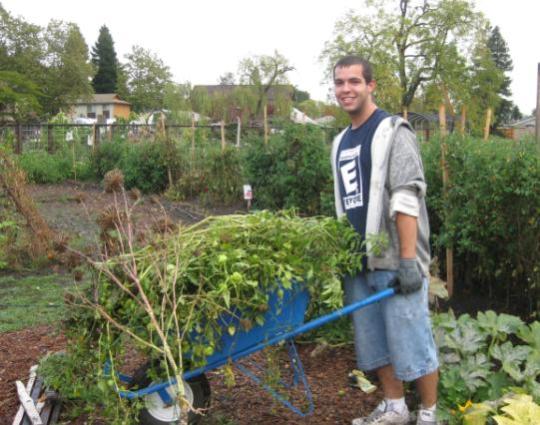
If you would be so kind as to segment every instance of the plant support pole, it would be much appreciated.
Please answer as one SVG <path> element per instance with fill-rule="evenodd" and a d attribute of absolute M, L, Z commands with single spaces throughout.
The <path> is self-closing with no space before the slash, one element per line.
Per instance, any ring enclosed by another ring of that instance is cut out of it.
<path fill-rule="evenodd" d="M 484 141 L 487 141 L 489 137 L 490 133 L 490 129 L 492 114 L 492 109 L 490 106 L 487 110 L 486 115 L 486 119 L 484 131 Z"/>
<path fill-rule="evenodd" d="M 236 145 L 239 149 L 240 146 L 241 132 L 241 120 L 239 116 L 237 116 L 237 132 Z"/>
<path fill-rule="evenodd" d="M 221 123 L 221 148 L 222 152 L 225 151 L 225 127 L 224 120 L 222 120 Z"/>
<path fill-rule="evenodd" d="M 466 105 L 462 105 L 461 112 L 460 129 L 460 133 L 463 138 L 465 136 L 466 120 Z"/>
<path fill-rule="evenodd" d="M 446 109 L 444 104 L 441 104 L 439 108 L 440 137 L 441 139 L 441 163 L 443 187 L 443 196 L 446 201 L 448 198 L 449 175 L 448 166 L 446 159 L 448 147 L 445 140 L 447 135 L 446 124 Z M 449 298 L 452 296 L 454 287 L 453 270 L 453 250 L 451 246 L 447 246 L 446 251 L 446 265 L 447 275 L 446 277 L 448 294 Z"/>
<path fill-rule="evenodd" d="M 191 148 L 192 164 L 195 158 L 195 119 L 192 112 L 191 128 L 192 132 L 191 133 Z"/>
<path fill-rule="evenodd" d="M 268 127 L 267 106 L 265 103 L 263 110 L 264 131 L 264 144 L 267 145 L 268 143 Z"/>

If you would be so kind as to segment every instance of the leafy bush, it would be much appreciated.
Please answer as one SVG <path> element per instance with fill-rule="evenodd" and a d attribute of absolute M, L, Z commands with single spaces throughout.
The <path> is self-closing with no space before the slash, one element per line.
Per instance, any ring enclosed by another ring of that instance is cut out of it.
<path fill-rule="evenodd" d="M 242 199 L 242 165 L 240 155 L 236 147 L 228 147 L 223 151 L 218 153 L 216 152 L 210 156 L 210 163 L 208 181 L 208 190 L 207 195 L 210 201 L 214 203 L 218 203 L 231 204 Z"/>
<path fill-rule="evenodd" d="M 321 213 L 321 192 L 331 180 L 330 147 L 324 143 L 325 137 L 324 132 L 317 127 L 308 125 L 286 125 L 283 131 L 270 137 L 267 147 L 260 137 L 254 138 L 249 141 L 245 154 L 245 173 L 247 179 L 253 187 L 255 206 L 262 208 L 277 209 L 293 207 L 304 213 L 317 214 Z"/>
<path fill-rule="evenodd" d="M 127 143 L 118 138 L 112 141 L 102 143 L 92 152 L 91 159 L 92 168 L 97 178 L 102 179 L 108 171 L 110 171 L 116 168 L 120 168 L 120 164 L 128 149 Z"/>
<path fill-rule="evenodd" d="M 540 309 L 538 302 L 540 297 L 540 192 L 537 187 L 540 180 L 540 163 L 536 144 L 533 140 L 514 141 L 502 139 L 492 139 L 488 142 L 472 138 L 450 137 L 448 141 L 448 162 L 450 181 L 447 198 L 443 194 L 440 163 L 440 141 L 436 138 L 422 145 L 428 188 L 428 202 L 435 253 L 442 253 L 444 247 L 453 246 L 455 253 L 455 280 L 467 286 L 469 291 L 504 299 L 509 306 L 511 298 L 518 299 L 517 308 L 529 312 Z"/>
<path fill-rule="evenodd" d="M 188 140 L 181 143 L 180 152 L 178 163 L 180 177 L 176 181 L 174 187 L 168 192 L 173 199 L 187 199 L 200 198 L 203 202 L 215 205 L 220 204 L 234 204 L 242 199 L 242 154 L 236 147 L 227 146 L 223 151 L 220 144 L 215 141 L 204 141 L 200 140 L 194 152 Z"/>
<path fill-rule="evenodd" d="M 124 155 L 121 160 L 120 164 L 120 168 L 124 174 L 126 188 L 129 189 L 135 187 L 146 193 L 150 192 L 157 193 L 164 191 L 168 184 L 168 179 L 166 155 L 167 153 L 165 144 L 161 143 L 146 141 L 147 142 L 136 143 L 128 145 Z"/>
<path fill-rule="evenodd" d="M 73 156 L 70 150 L 63 149 L 51 154 L 41 150 L 26 151 L 17 158 L 22 169 L 26 172 L 29 182 L 40 184 L 55 183 L 59 183 L 68 179 L 89 180 L 93 178 L 93 172 L 90 162 L 84 158 L 80 158 L 79 160 L 73 161 Z"/>
<path fill-rule="evenodd" d="M 21 167 L 26 173 L 29 181 L 35 183 L 41 184 L 50 183 L 58 183 L 71 177 L 72 171 L 72 165 L 70 159 L 59 153 L 51 155 L 44 151 L 28 151 L 20 155 L 19 159 L 19 163 Z"/>
<path fill-rule="evenodd" d="M 511 392 L 529 393 L 536 402 L 540 401 L 540 385 L 537 380 L 540 375 L 540 322 L 534 322 L 529 325 L 524 324 L 518 317 L 505 314 L 496 315 L 492 310 L 484 313 L 480 312 L 475 320 L 467 314 L 456 318 L 452 312 L 435 315 L 433 320 L 436 343 L 440 351 L 441 375 L 439 390 L 439 403 L 442 419 L 449 420 L 451 424 L 460 423 L 471 402 L 477 403 L 489 400 L 496 400 Z"/>

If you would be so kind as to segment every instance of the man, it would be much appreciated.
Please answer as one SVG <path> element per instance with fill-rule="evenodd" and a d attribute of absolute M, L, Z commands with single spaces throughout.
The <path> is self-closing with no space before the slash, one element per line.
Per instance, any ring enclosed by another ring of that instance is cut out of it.
<path fill-rule="evenodd" d="M 340 106 L 350 115 L 351 125 L 334 139 L 332 153 L 336 209 L 338 217 L 345 215 L 358 232 L 367 240 L 367 250 L 362 273 L 345 278 L 345 297 L 348 304 L 398 283 L 399 293 L 390 298 L 359 310 L 353 314 L 353 320 L 358 367 L 364 371 L 375 370 L 381 383 L 384 399 L 369 416 L 352 420 L 353 425 L 404 424 L 410 422 L 410 413 L 404 399 L 403 381 L 416 381 L 421 403 L 417 418 L 417 425 L 436 424 L 436 407 L 438 372 L 438 364 L 429 316 L 427 295 L 430 257 L 428 240 L 429 226 L 424 198 L 426 189 L 422 164 L 414 133 L 406 121 L 377 108 L 372 96 L 376 86 L 370 63 L 358 56 L 346 56 L 339 60 L 334 67 L 335 95 Z M 373 253 L 370 244 L 371 235 L 388 240 L 383 252 Z"/>

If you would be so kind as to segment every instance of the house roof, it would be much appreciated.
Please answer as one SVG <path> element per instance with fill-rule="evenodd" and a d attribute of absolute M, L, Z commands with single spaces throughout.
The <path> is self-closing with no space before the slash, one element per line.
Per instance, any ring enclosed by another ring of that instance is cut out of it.
<path fill-rule="evenodd" d="M 117 94 L 113 93 L 106 93 L 102 94 L 94 94 L 90 100 L 85 100 L 79 99 L 74 103 L 78 105 L 93 104 L 118 104 L 131 105 L 130 103 L 125 101 L 121 100 Z"/>
<path fill-rule="evenodd" d="M 536 123 L 536 117 L 534 116 L 530 116 L 517 121 L 508 125 L 508 127 L 518 128 L 535 127 Z"/>

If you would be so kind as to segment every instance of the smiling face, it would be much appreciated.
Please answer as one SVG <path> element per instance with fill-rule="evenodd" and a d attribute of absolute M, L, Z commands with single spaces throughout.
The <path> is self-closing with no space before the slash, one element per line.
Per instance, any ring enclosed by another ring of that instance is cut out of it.
<path fill-rule="evenodd" d="M 376 84 L 374 80 L 366 82 L 363 72 L 363 65 L 354 64 L 356 65 L 336 67 L 334 74 L 334 86 L 336 99 L 344 111 L 348 112 L 352 119 L 356 118 L 360 118 L 370 114 L 376 108 L 371 95 L 375 88 Z"/>

